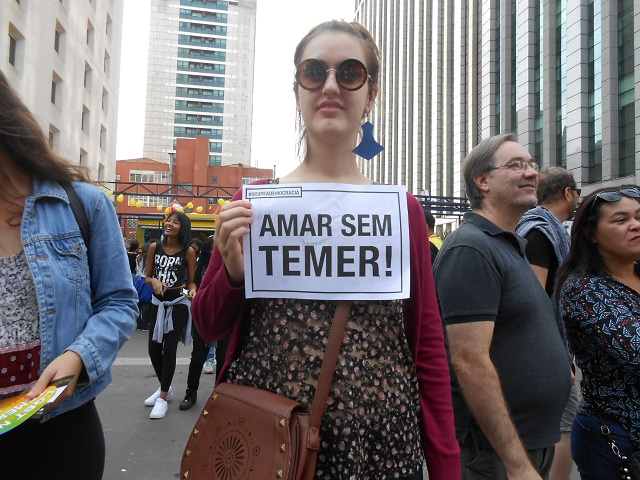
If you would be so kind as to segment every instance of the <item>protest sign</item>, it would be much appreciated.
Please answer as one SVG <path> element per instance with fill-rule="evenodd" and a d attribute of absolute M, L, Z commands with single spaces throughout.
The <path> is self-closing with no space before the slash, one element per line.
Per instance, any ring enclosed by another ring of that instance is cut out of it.
<path fill-rule="evenodd" d="M 316 184 L 267 184 L 243 186 L 243 198 L 251 201 L 254 218 L 250 232 L 244 239 L 245 269 L 245 288 L 247 298 L 265 298 L 269 297 L 340 300 L 396 299 L 408 297 L 410 277 L 409 258 L 409 235 L 406 191 L 403 187 L 378 185 Z"/>

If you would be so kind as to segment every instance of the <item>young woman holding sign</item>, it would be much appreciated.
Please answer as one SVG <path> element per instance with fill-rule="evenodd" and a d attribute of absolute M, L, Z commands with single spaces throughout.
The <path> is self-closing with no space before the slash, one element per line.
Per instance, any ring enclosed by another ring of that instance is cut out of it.
<path fill-rule="evenodd" d="M 353 478 L 376 478 L 423 479 L 422 466 L 426 459 L 430 480 L 460 479 L 459 451 L 455 436 L 447 360 L 430 265 L 427 230 L 422 206 L 408 193 L 411 279 L 410 296 L 407 300 L 353 301 L 331 394 L 321 426 L 321 442 L 316 473 L 318 479 Z M 245 299 L 243 238 L 252 223 L 251 202 L 240 200 L 240 191 L 232 202 L 221 208 L 216 233 L 214 255 L 192 307 L 199 329 L 209 341 L 233 335 L 219 379 L 259 387 L 297 400 L 306 406 L 313 398 L 327 335 L 336 307 L 336 301 L 289 299 Z M 333 183 L 372 185 L 371 181 L 358 170 L 354 149 L 362 122 L 373 107 L 378 92 L 379 52 L 369 32 L 358 24 L 332 20 L 314 27 L 298 44 L 294 57 L 295 71 L 294 92 L 301 121 L 305 155 L 300 167 L 273 183 Z"/>

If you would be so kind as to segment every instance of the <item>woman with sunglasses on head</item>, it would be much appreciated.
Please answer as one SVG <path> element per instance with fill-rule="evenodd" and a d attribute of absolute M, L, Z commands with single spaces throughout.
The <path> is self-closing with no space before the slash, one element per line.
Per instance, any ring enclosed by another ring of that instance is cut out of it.
<path fill-rule="evenodd" d="M 408 194 L 411 253 L 411 297 L 404 300 L 353 301 L 345 336 L 349 343 L 349 353 L 342 348 L 337 365 L 357 360 L 356 368 L 337 368 L 320 431 L 321 442 L 316 472 L 316 479 L 352 478 L 422 480 L 422 463 L 426 460 L 430 480 L 455 480 L 461 477 L 459 449 L 455 436 L 448 365 L 430 265 L 427 230 L 422 207 L 414 197 Z M 252 222 L 251 202 L 243 201 L 239 192 L 232 202 L 221 208 L 215 235 L 215 248 L 211 263 L 192 306 L 198 327 L 209 341 L 233 334 L 226 360 L 218 379 L 276 391 L 309 406 L 321 366 L 317 358 L 302 352 L 321 351 L 338 302 L 295 299 L 245 299 L 243 238 Z M 373 185 L 358 169 L 354 151 L 362 121 L 372 109 L 378 92 L 379 51 L 369 32 L 359 24 L 331 20 L 315 27 L 299 42 L 294 55 L 295 73 L 294 90 L 297 108 L 302 122 L 303 161 L 293 172 L 270 183 L 334 183 Z M 262 358 L 289 358 L 286 369 L 264 372 Z M 290 342 L 275 342 L 276 333 Z M 393 383 L 379 382 L 376 378 L 393 379 Z"/>
<path fill-rule="evenodd" d="M 640 355 L 638 344 L 640 329 L 640 237 L 640 190 L 635 186 L 624 186 L 619 188 L 597 190 L 585 198 L 574 217 L 570 252 L 558 273 L 559 298 L 562 315 L 571 349 L 575 355 L 576 364 L 582 371 L 581 391 L 583 398 L 572 428 L 572 455 L 583 480 L 610 480 L 622 478 L 620 468 L 626 465 L 612 450 L 612 440 L 622 456 L 628 457 L 640 449 Z M 605 425 L 612 432 L 605 436 L 601 429 Z"/>

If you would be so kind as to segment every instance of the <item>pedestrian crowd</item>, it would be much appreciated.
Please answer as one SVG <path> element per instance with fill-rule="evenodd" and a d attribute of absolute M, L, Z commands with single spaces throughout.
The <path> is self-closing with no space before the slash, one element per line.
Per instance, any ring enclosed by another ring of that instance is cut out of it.
<path fill-rule="evenodd" d="M 410 282 L 405 294 L 379 300 L 375 295 L 348 298 L 348 321 L 321 427 L 315 479 L 341 478 L 421 480 L 426 472 L 431 480 L 568 480 L 575 465 L 583 480 L 634 478 L 634 456 L 640 449 L 640 189 L 636 185 L 617 185 L 595 190 L 584 197 L 573 176 L 565 167 L 541 168 L 512 133 L 486 137 L 467 154 L 461 169 L 471 209 L 453 232 L 437 236 L 437 219 L 408 192 L 403 200 L 408 237 L 406 269 Z M 192 345 L 186 393 L 178 408 L 187 411 L 197 403 L 201 373 L 216 374 L 216 383 L 229 382 L 276 392 L 311 408 L 338 300 L 293 294 L 280 298 L 248 296 L 245 264 L 250 230 L 257 218 L 252 203 L 238 193 L 220 209 L 214 236 L 192 235 L 191 220 L 176 203 L 167 213 L 159 238 L 123 242 L 114 209 L 105 193 L 90 185 L 85 171 L 55 156 L 36 121 L 0 71 L 0 270 L 5 293 L 0 301 L 0 399 L 30 388 L 33 397 L 58 378 L 74 376 L 64 392 L 43 416 L 0 436 L 0 463 L 8 479 L 45 478 L 49 466 L 73 451 L 65 478 L 100 479 L 104 466 L 104 435 L 94 399 L 111 381 L 110 367 L 135 327 L 148 333 L 148 351 L 158 387 L 144 401 L 152 420 L 168 415 L 178 344 Z M 379 51 L 370 33 L 357 22 L 329 21 L 312 28 L 295 47 L 293 88 L 298 118 L 300 165 L 283 177 L 255 181 L 254 186 L 322 184 L 379 187 L 361 172 L 356 157 L 370 158 L 383 149 L 372 136 L 369 115 L 377 101 L 381 71 Z M 29 461 L 31 451 L 39 451 L 41 468 Z"/>

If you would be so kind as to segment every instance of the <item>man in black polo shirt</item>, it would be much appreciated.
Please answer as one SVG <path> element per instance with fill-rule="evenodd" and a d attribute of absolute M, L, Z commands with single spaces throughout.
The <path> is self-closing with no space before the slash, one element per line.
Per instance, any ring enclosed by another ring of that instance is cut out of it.
<path fill-rule="evenodd" d="M 472 212 L 465 215 L 462 225 L 446 238 L 434 265 L 434 273 L 452 367 L 452 388 L 457 435 L 461 446 L 463 479 L 548 479 L 555 443 L 560 439 L 560 419 L 568 398 L 571 385 L 569 362 L 565 347 L 555 323 L 552 304 L 525 257 L 526 241 L 514 233 L 519 220 L 537 201 L 538 167 L 512 133 L 486 139 L 471 151 L 463 163 L 463 175 Z"/>

